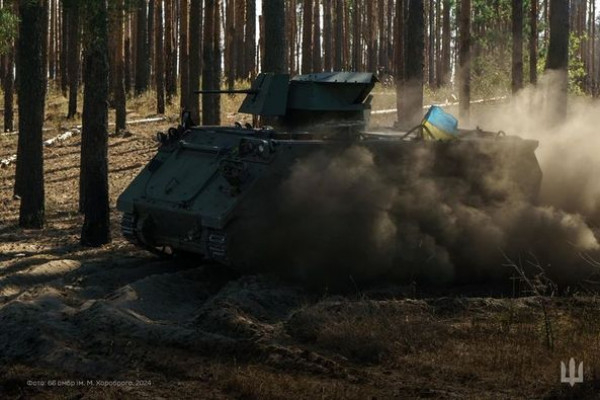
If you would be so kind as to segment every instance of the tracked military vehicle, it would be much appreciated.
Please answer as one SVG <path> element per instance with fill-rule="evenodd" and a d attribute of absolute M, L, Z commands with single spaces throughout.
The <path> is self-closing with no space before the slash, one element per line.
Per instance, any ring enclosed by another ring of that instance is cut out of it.
<path fill-rule="evenodd" d="M 333 158 L 349 148 L 357 147 L 368 151 L 377 166 L 387 170 L 391 185 L 399 185 L 401 190 L 414 190 L 409 186 L 403 188 L 402 180 L 418 169 L 419 173 L 442 177 L 449 186 L 460 180 L 466 195 L 475 204 L 502 201 L 508 190 L 498 190 L 496 183 L 503 182 L 503 187 L 529 201 L 534 201 L 540 188 L 541 172 L 534 153 L 538 142 L 479 130 L 444 131 L 441 138 L 426 118 L 423 124 L 407 132 L 390 130 L 368 131 L 371 98 L 370 93 L 377 81 L 372 73 L 339 72 L 304 75 L 293 77 L 283 74 L 259 74 L 250 89 L 232 91 L 247 95 L 238 111 L 254 116 L 255 124 L 227 126 L 197 126 L 186 116 L 179 127 L 157 135 L 160 146 L 156 154 L 120 196 L 116 205 L 123 214 L 122 231 L 125 237 L 138 246 L 165 254 L 190 253 L 224 264 L 243 264 L 250 249 L 243 249 L 248 232 L 254 232 L 253 243 L 269 241 L 278 232 L 261 232 L 261 227 L 274 226 L 264 221 L 278 216 L 270 213 L 279 203 L 281 182 L 289 182 L 291 171 L 298 163 L 316 153 Z M 419 162 L 415 155 L 425 152 L 433 156 L 425 163 Z M 245 237 L 241 236 L 239 227 L 244 225 Z M 312 233 L 318 241 L 319 233 L 317 229 Z M 308 215 L 311 206 L 307 205 L 305 211 Z"/>

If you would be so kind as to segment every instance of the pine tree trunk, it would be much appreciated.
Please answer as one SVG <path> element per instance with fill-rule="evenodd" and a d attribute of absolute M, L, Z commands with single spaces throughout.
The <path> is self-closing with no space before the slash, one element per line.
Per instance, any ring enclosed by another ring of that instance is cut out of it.
<path fill-rule="evenodd" d="M 126 33 L 124 47 L 124 54 L 125 68 L 124 72 L 125 92 L 128 94 L 130 94 L 132 90 L 132 86 L 133 64 L 131 46 L 132 46 L 131 33 L 131 20 L 128 15 L 126 19 Z"/>
<path fill-rule="evenodd" d="M 357 71 L 361 70 L 362 56 L 363 49 L 361 37 L 361 21 L 362 17 L 361 6 L 360 0 L 355 0 L 355 6 L 353 10 L 353 30 L 352 34 L 353 48 L 352 56 L 353 54 L 352 66 L 353 70 Z"/>
<path fill-rule="evenodd" d="M 4 100 L 4 110 L 3 114 L 4 120 L 4 132 L 12 132 L 14 129 L 14 110 L 13 106 L 14 100 L 14 60 L 15 52 L 13 44 L 6 55 L 5 59 L 6 63 L 4 70 L 3 82 Z"/>
<path fill-rule="evenodd" d="M 235 75 L 236 79 L 244 79 L 245 46 L 244 45 L 244 26 L 246 19 L 246 11 L 245 0 L 236 0 L 236 4 L 235 19 L 236 23 L 235 30 Z"/>
<path fill-rule="evenodd" d="M 236 53 L 235 42 L 235 0 L 228 0 L 226 5 L 225 26 L 225 35 L 226 37 L 225 44 L 226 42 L 224 55 L 225 59 L 224 61 L 226 82 L 229 89 L 233 89 L 235 78 L 235 64 L 234 62 Z"/>
<path fill-rule="evenodd" d="M 312 4 L 314 0 L 303 0 L 303 17 L 302 40 L 302 56 L 301 73 L 304 74 L 310 73 L 313 65 L 312 58 L 312 42 L 313 10 Z"/>
<path fill-rule="evenodd" d="M 435 47 L 436 81 L 436 87 L 439 88 L 441 87 L 443 79 L 442 69 L 443 61 L 442 63 L 441 28 L 441 1 L 437 1 L 436 6 L 435 39 Z"/>
<path fill-rule="evenodd" d="M 343 0 L 333 0 L 335 3 L 335 20 L 334 27 L 335 25 L 334 48 L 334 70 L 338 71 L 342 70 L 343 64 L 343 50 L 342 48 L 344 44 L 343 36 L 344 32 L 343 28 L 344 14 Z"/>
<path fill-rule="evenodd" d="M 165 51 L 165 82 L 166 102 L 171 105 L 172 101 L 172 98 L 176 95 L 177 91 L 176 57 L 176 47 L 174 39 L 174 7 L 173 0 L 165 0 L 165 43 L 164 47 Z"/>
<path fill-rule="evenodd" d="M 460 13 L 459 17 L 460 21 L 459 32 L 459 65 L 458 69 L 459 91 L 459 111 L 460 119 L 468 123 L 470 111 L 470 96 L 471 92 L 470 88 L 471 70 L 471 35 L 470 31 L 471 17 L 471 0 L 460 0 Z"/>
<path fill-rule="evenodd" d="M 217 11 L 218 5 L 215 0 L 205 0 L 205 15 L 203 40 L 203 69 L 202 90 L 216 90 L 218 87 L 218 78 L 215 67 L 217 61 L 215 57 L 215 46 L 218 46 L 218 43 L 214 43 L 215 31 L 217 28 L 218 21 L 215 21 L 215 16 Z M 202 118 L 203 124 L 207 125 L 218 124 L 219 118 L 217 114 L 218 110 L 215 110 L 215 99 L 220 97 L 215 94 L 206 94 L 202 96 Z"/>
<path fill-rule="evenodd" d="M 148 56 L 149 84 L 155 82 L 154 76 L 155 54 L 154 33 L 155 9 L 155 2 L 160 0 L 148 0 L 148 14 L 147 18 L 148 28 L 147 32 L 148 50 Z"/>
<path fill-rule="evenodd" d="M 552 71 L 550 78 L 552 85 L 550 85 L 548 98 L 553 100 L 548 103 L 548 120 L 550 124 L 563 122 L 566 117 L 568 80 L 568 61 L 569 39 L 569 7 L 568 2 L 560 0 L 550 0 L 550 35 L 547 60 L 545 68 L 547 72 Z"/>
<path fill-rule="evenodd" d="M 404 96 L 406 97 L 405 101 L 406 121 L 409 126 L 414 126 L 419 124 L 422 118 L 423 112 L 423 95 L 424 51 L 425 42 L 424 33 L 425 22 L 424 17 L 424 5 L 423 0 L 411 0 L 409 8 L 407 22 L 407 31 L 410 35 L 405 36 L 406 43 L 405 48 L 405 70 L 406 76 Z"/>
<path fill-rule="evenodd" d="M 256 73 L 256 19 L 256 0 L 246 0 L 246 20 L 245 43 L 245 78 L 253 78 Z"/>
<path fill-rule="evenodd" d="M 193 122 L 199 123 L 199 114 L 200 110 L 199 95 L 195 93 L 200 87 L 201 59 L 201 44 L 202 14 L 202 0 L 191 0 L 190 12 L 189 41 L 189 92 L 188 96 L 189 102 L 189 109 Z"/>
<path fill-rule="evenodd" d="M 429 34 L 428 63 L 428 82 L 430 87 L 435 87 L 435 23 L 434 25 L 435 17 L 434 0 L 429 0 Z"/>
<path fill-rule="evenodd" d="M 321 43 L 321 26 L 320 22 L 321 18 L 320 9 L 320 0 L 315 0 L 313 11 L 313 30 L 312 37 L 313 45 L 312 62 L 313 60 L 312 71 L 314 72 L 318 72 L 322 71 L 323 65 Z"/>
<path fill-rule="evenodd" d="M 443 29 L 442 38 L 442 78 L 441 85 L 445 85 L 449 81 L 451 70 L 450 64 L 451 56 L 450 43 L 451 35 L 450 12 L 451 5 L 449 0 L 444 0 L 443 5 L 443 14 L 442 31 Z"/>
<path fill-rule="evenodd" d="M 44 117 L 44 110 L 47 80 L 47 72 L 44 57 L 44 43 L 47 39 L 48 18 L 47 11 L 43 0 L 30 0 L 19 3 L 20 24 L 19 29 L 19 39 L 17 45 L 17 61 L 18 75 L 23 78 L 18 81 L 19 128 L 16 173 L 15 191 L 21 198 L 19 220 L 19 225 L 24 228 L 41 229 L 44 223 L 44 211 L 43 139 L 42 132 Z"/>
<path fill-rule="evenodd" d="M 387 49 L 385 47 L 386 42 L 385 25 L 385 18 L 386 14 L 385 1 L 383 0 L 379 0 L 378 5 L 378 27 L 377 31 L 378 37 L 378 57 L 377 68 L 378 72 L 383 68 L 386 62 L 386 53 Z"/>
<path fill-rule="evenodd" d="M 69 98 L 67 119 L 74 118 L 77 112 L 77 106 L 80 71 L 80 12 L 78 2 L 74 2 L 66 9 L 69 15 L 68 44 L 69 49 L 68 54 L 68 70 L 69 92 Z"/>
<path fill-rule="evenodd" d="M 115 71 L 115 76 L 112 81 L 115 102 L 116 116 L 116 123 L 115 132 L 117 133 L 126 129 L 126 99 L 125 84 L 124 41 L 124 0 L 118 0 L 117 8 L 115 12 L 117 13 L 115 20 L 115 31 L 116 47 L 114 55 Z"/>
<path fill-rule="evenodd" d="M 523 88 L 523 0 L 512 0 L 512 94 L 516 93 Z"/>
<path fill-rule="evenodd" d="M 164 32 L 163 17 L 163 0 L 158 0 L 156 6 L 155 14 L 156 18 L 155 24 L 156 32 L 155 43 L 156 47 L 155 52 L 156 56 L 155 60 L 156 64 L 156 83 L 157 105 L 157 114 L 165 114 L 165 59 L 162 55 L 164 54 L 163 36 Z M 170 38 L 166 37 L 167 41 Z"/>
<path fill-rule="evenodd" d="M 81 173 L 86 175 L 82 178 L 84 199 L 83 205 L 84 219 L 81 236 L 81 244 L 89 246 L 100 246 L 110 241 L 108 166 L 108 79 L 109 69 L 107 55 L 108 51 L 107 0 L 86 0 L 85 19 L 86 39 L 84 45 L 84 100 L 82 122 Z"/>
<path fill-rule="evenodd" d="M 285 53 L 286 49 L 285 38 L 285 17 L 284 4 L 283 0 L 263 0 L 264 32 L 263 36 L 265 51 L 263 55 L 263 59 L 262 72 L 285 73 L 286 64 L 285 63 Z M 305 63 L 303 54 L 303 64 Z M 301 70 L 305 71 L 304 66 Z M 309 68 L 310 64 L 305 66 Z"/>
<path fill-rule="evenodd" d="M 135 92 L 137 96 L 148 90 L 149 82 L 149 66 L 148 35 L 147 0 L 138 0 L 136 37 L 136 64 L 135 68 L 136 72 L 135 77 Z"/>
<path fill-rule="evenodd" d="M 49 54 L 48 71 L 49 79 L 54 80 L 55 78 L 55 59 L 56 53 L 54 37 L 55 39 L 55 21 L 56 17 L 55 10 L 55 0 L 49 0 L 50 17 L 49 43 Z"/>
<path fill-rule="evenodd" d="M 180 108 L 183 110 L 189 110 L 189 60 L 188 43 L 189 17 L 188 0 L 180 0 L 180 16 L 179 57 L 180 90 Z"/>
<path fill-rule="evenodd" d="M 405 25 L 404 10 L 405 12 L 404 0 L 396 0 L 396 14 L 394 34 L 394 49 L 395 69 L 394 73 L 395 77 L 397 112 L 397 126 L 403 123 L 405 105 L 404 104 L 404 93 L 403 93 L 405 78 L 405 53 L 404 49 L 405 41 Z"/>
<path fill-rule="evenodd" d="M 323 29 L 323 45 L 324 67 L 324 71 L 332 71 L 333 60 L 332 53 L 333 55 L 332 26 L 332 14 L 331 10 L 332 4 L 332 0 L 324 0 L 323 5 L 324 10 Z"/>
<path fill-rule="evenodd" d="M 69 25 L 67 8 L 64 3 L 64 1 L 61 1 L 60 4 L 62 19 L 61 17 L 61 48 L 60 59 L 61 87 L 61 91 L 64 97 L 67 97 L 68 89 L 68 64 L 67 60 L 68 54 L 68 29 Z"/>
<path fill-rule="evenodd" d="M 297 50 L 297 0 L 289 0 L 286 4 L 285 12 L 287 17 L 286 20 L 290 22 L 286 26 L 286 41 L 288 50 L 287 54 L 287 61 L 288 69 L 291 74 L 296 74 L 299 68 L 299 64 L 297 54 L 300 54 Z"/>

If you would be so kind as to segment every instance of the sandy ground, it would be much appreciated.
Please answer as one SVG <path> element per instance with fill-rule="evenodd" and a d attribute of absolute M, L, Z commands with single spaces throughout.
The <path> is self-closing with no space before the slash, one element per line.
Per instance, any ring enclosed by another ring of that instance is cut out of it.
<path fill-rule="evenodd" d="M 565 299 L 432 297 L 413 288 L 387 285 L 344 296 L 310 292 L 268 276 L 240 275 L 222 267 L 189 260 L 164 260 L 132 247 L 119 235 L 119 215 L 113 208 L 117 196 L 155 152 L 154 132 L 169 127 L 165 122 L 131 129 L 131 136 L 110 138 L 110 185 L 114 242 L 99 249 L 85 249 L 77 243 L 82 218 L 76 213 L 79 146 L 78 137 L 46 148 L 47 227 L 41 231 L 23 231 L 17 227 L 18 201 L 12 198 L 14 166 L 0 169 L 0 399 L 54 398 L 85 399 L 157 398 L 222 399 L 229 398 L 262 399 L 319 398 L 326 399 L 449 398 L 593 398 L 600 385 L 599 308 L 595 297 Z M 586 361 L 585 383 L 572 388 L 559 382 L 559 362 L 573 356 Z M 16 151 L 16 137 L 1 137 L 0 159 Z M 58 133 L 50 130 L 48 138 Z"/>

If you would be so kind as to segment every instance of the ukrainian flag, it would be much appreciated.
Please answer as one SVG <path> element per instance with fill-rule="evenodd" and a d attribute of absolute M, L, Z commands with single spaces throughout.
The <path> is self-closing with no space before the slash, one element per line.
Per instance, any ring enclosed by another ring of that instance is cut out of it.
<path fill-rule="evenodd" d="M 450 141 L 458 138 L 458 120 L 453 116 L 447 113 L 439 106 L 431 106 L 423 119 L 422 126 L 427 129 L 423 129 L 423 136 L 425 140 Z"/>

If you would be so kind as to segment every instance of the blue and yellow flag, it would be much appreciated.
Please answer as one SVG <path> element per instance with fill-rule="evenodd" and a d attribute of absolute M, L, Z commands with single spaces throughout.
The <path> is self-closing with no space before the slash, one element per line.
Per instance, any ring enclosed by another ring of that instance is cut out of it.
<path fill-rule="evenodd" d="M 424 118 L 422 124 L 425 128 L 423 134 L 425 140 L 433 140 L 446 141 L 453 140 L 458 138 L 458 121 L 453 115 L 446 113 L 440 106 L 431 106 Z"/>

